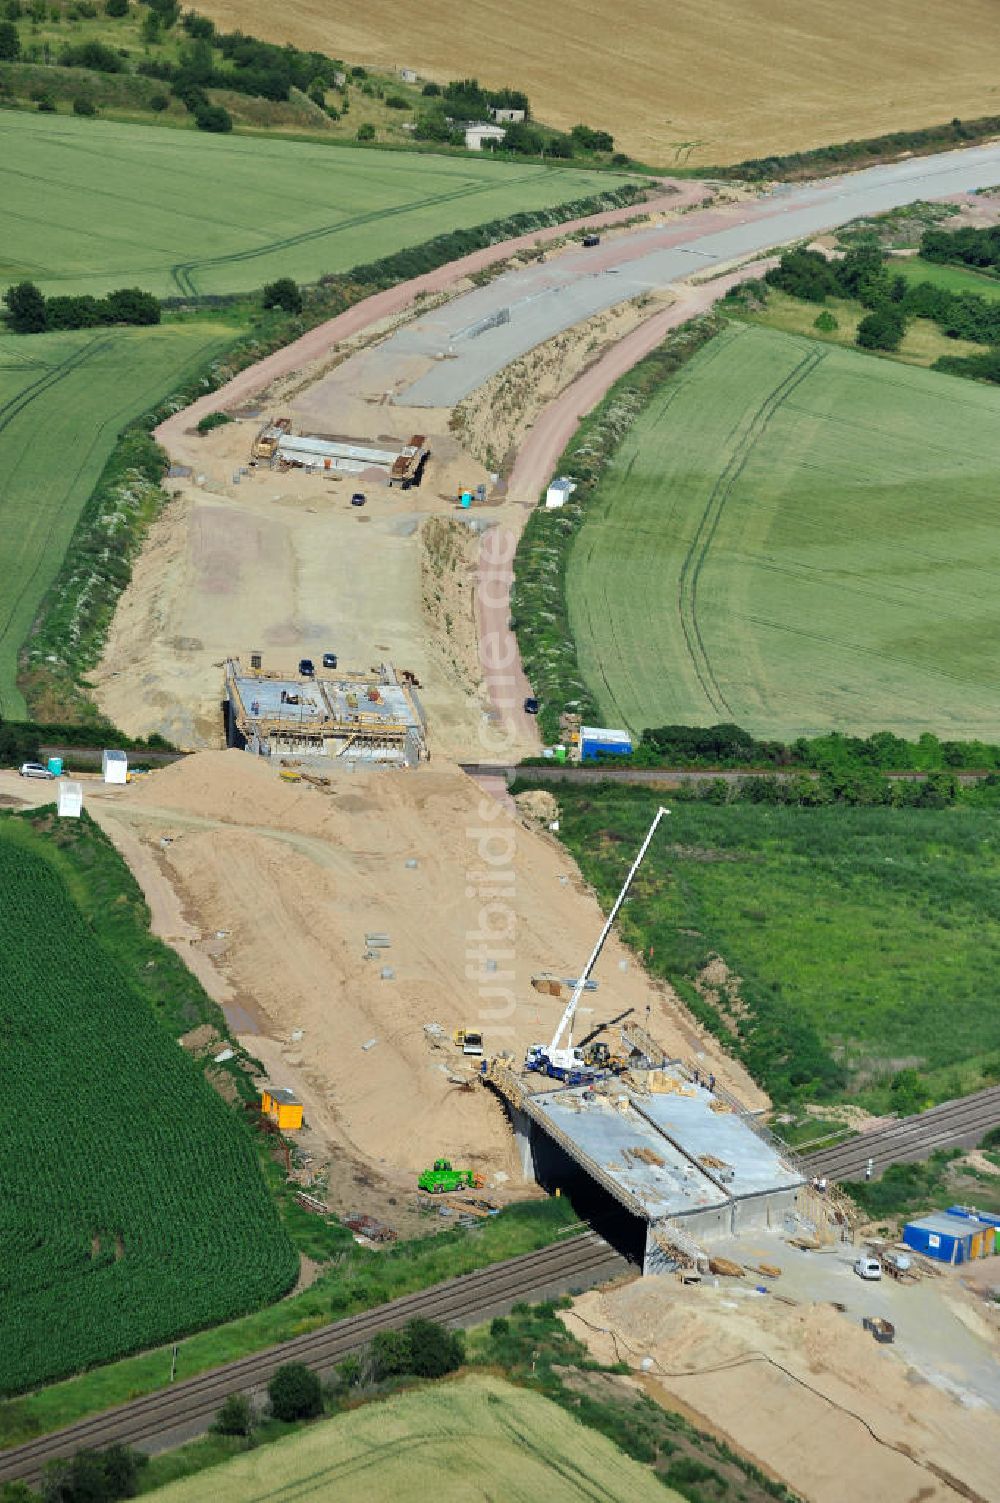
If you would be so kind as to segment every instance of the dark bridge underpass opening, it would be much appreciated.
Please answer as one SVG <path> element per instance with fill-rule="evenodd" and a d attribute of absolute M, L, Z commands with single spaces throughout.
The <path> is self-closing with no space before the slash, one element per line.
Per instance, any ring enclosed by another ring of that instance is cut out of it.
<path fill-rule="evenodd" d="M 643 1266 L 646 1245 L 647 1221 L 631 1212 L 586 1173 L 585 1169 L 539 1127 L 531 1123 L 531 1142 L 537 1183 L 552 1194 L 557 1188 L 563 1196 L 567 1196 L 580 1219 L 585 1221 L 619 1253 L 633 1263 Z"/>

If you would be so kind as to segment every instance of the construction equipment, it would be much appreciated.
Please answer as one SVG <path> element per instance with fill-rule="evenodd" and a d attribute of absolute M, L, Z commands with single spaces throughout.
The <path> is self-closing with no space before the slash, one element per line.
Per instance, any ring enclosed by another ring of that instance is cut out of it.
<path fill-rule="evenodd" d="M 483 1036 L 479 1031 L 467 1029 L 459 1029 L 454 1032 L 453 1038 L 455 1045 L 461 1048 L 464 1055 L 481 1057 L 483 1053 Z"/>
<path fill-rule="evenodd" d="M 635 876 L 639 869 L 661 820 L 670 811 L 660 805 L 584 969 L 575 985 L 549 1045 L 535 1044 L 529 1046 L 525 1060 L 525 1069 L 544 1073 L 552 1077 L 578 1083 L 587 1078 L 593 1067 L 587 1065 L 584 1051 L 572 1046 L 572 1025 L 575 1014 L 591 973 Z M 566 1047 L 560 1046 L 564 1033 L 567 1037 Z"/>
<path fill-rule="evenodd" d="M 607 1070 L 618 1074 L 628 1066 L 628 1058 L 622 1053 L 612 1051 L 608 1044 L 602 1040 L 597 1040 L 585 1046 L 583 1050 L 584 1062 L 589 1066 L 596 1069 Z"/>
<path fill-rule="evenodd" d="M 450 1193 L 458 1189 L 483 1187 L 484 1177 L 475 1170 L 456 1170 L 448 1159 L 441 1158 L 435 1161 L 432 1169 L 426 1170 L 418 1177 L 418 1188 L 430 1194 Z"/>

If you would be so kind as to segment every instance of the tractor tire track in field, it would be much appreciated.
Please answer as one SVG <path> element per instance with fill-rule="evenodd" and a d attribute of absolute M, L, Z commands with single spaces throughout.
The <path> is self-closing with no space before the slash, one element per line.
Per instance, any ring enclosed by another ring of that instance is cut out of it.
<path fill-rule="evenodd" d="M 694 671 L 708 702 L 716 713 L 734 714 L 717 679 L 698 621 L 698 589 L 702 570 L 727 502 L 753 451 L 775 415 L 790 395 L 826 358 L 826 349 L 808 352 L 768 395 L 752 415 L 724 468 L 715 481 L 679 571 L 677 589 L 678 616 Z"/>
<path fill-rule="evenodd" d="M 43 395 L 96 355 L 103 353 L 113 343 L 108 339 L 94 338 L 81 349 L 70 354 L 59 364 L 51 368 L 5 403 L 0 405 L 0 434 L 37 398 Z M 6 637 L 15 615 L 25 596 L 31 589 L 47 553 L 47 546 L 39 550 L 35 568 L 21 578 L 18 589 L 11 599 L 9 607 L 0 623 L 0 642 Z M 6 706 L 2 692 L 0 692 L 0 718 L 6 717 Z M 45 539 L 46 545 L 52 530 L 50 526 Z"/>
<path fill-rule="evenodd" d="M 272 241 L 262 246 L 215 257 L 175 264 L 170 269 L 171 276 L 182 295 L 194 297 L 199 295 L 193 273 L 212 267 L 226 266 L 249 261 L 280 251 L 338 234 L 349 229 L 492 191 L 494 184 L 487 182 L 391 207 L 382 208 Z M 526 174 L 514 180 L 514 184 L 531 180 L 533 175 Z"/>

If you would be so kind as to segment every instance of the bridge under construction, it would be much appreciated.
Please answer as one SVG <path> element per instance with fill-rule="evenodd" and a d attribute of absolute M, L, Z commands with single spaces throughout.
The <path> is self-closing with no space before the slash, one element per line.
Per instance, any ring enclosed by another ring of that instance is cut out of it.
<path fill-rule="evenodd" d="M 291 674 L 264 670 L 259 653 L 252 655 L 249 669 L 237 658 L 227 660 L 225 672 L 226 744 L 259 755 L 328 764 L 335 759 L 402 766 L 417 764 L 426 754 L 424 719 L 411 675 L 399 674 L 387 663 L 363 673 L 336 670 Z"/>

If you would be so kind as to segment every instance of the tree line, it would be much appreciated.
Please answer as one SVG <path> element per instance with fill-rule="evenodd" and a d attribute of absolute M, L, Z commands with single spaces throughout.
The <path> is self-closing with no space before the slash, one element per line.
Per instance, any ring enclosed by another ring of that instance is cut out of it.
<path fill-rule="evenodd" d="M 868 770 L 942 772 L 963 770 L 984 771 L 1000 770 L 1000 745 L 977 741 L 942 740 L 928 732 L 912 742 L 883 729 L 863 738 L 834 732 L 810 738 L 801 737 L 790 743 L 758 739 L 735 723 L 722 723 L 707 727 L 672 725 L 644 729 L 632 764 L 679 767 L 758 768 L 860 771 Z"/>
<path fill-rule="evenodd" d="M 888 259 L 877 244 L 865 242 L 851 248 L 842 259 L 829 259 L 818 252 L 799 247 L 783 253 L 777 266 L 767 272 L 763 282 L 802 300 L 821 305 L 830 297 L 856 300 L 869 310 L 859 323 L 856 340 L 859 347 L 890 352 L 897 350 L 911 318 L 923 318 L 935 323 L 947 337 L 991 345 L 1000 343 L 1000 300 L 991 300 L 974 293 L 956 293 L 926 280 L 916 283 L 900 274 L 893 274 Z M 935 368 L 946 370 L 969 364 L 958 357 L 941 357 Z M 731 289 L 734 301 L 746 296 L 746 287 Z M 983 361 L 985 379 L 994 379 L 986 373 L 996 362 Z M 931 231 L 934 240 L 948 232 Z"/>
<path fill-rule="evenodd" d="M 145 326 L 159 324 L 161 317 L 160 305 L 155 296 L 138 288 L 117 289 L 100 298 L 85 294 L 46 297 L 34 283 L 25 281 L 7 288 L 3 300 L 8 309 L 7 318 L 8 327 L 15 333 L 26 334 L 115 325 L 136 325 Z"/>

